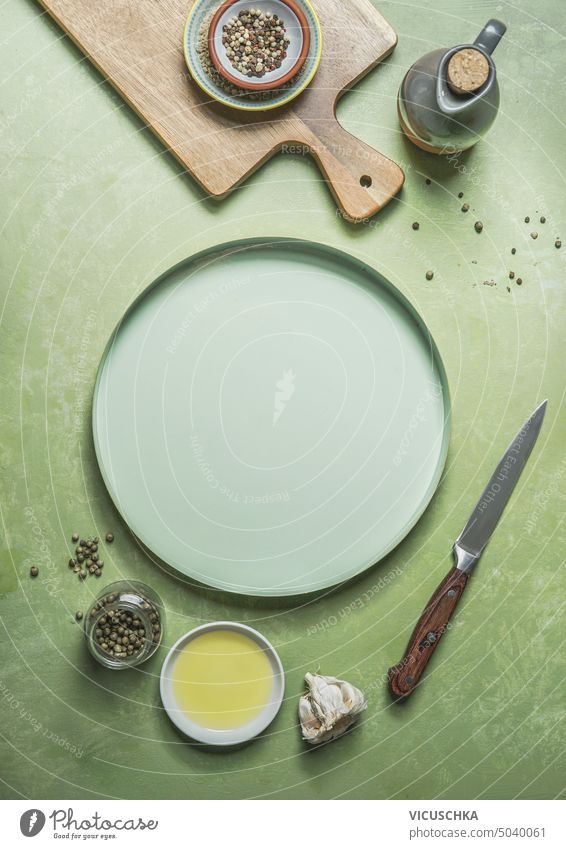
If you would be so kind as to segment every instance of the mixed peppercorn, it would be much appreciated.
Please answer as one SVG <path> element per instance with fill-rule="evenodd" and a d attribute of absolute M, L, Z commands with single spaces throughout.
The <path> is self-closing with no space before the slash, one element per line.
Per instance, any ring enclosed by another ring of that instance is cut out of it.
<path fill-rule="evenodd" d="M 222 28 L 222 42 L 228 58 L 235 69 L 245 76 L 260 78 L 280 67 L 287 54 L 287 48 L 290 42 L 283 21 L 275 14 L 264 13 L 257 9 L 241 10 L 238 16 L 230 19 Z"/>

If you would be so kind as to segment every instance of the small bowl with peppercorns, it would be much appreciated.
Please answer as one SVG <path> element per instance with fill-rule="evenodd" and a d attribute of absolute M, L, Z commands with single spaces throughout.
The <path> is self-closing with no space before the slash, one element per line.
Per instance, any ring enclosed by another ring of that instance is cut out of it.
<path fill-rule="evenodd" d="M 310 43 L 309 23 L 300 3 L 293 0 L 258 0 L 254 3 L 247 0 L 227 0 L 217 10 L 211 20 L 208 35 L 208 46 L 211 61 L 218 72 L 225 80 L 242 89 L 260 91 L 278 89 L 298 74 L 308 54 Z"/>
<path fill-rule="evenodd" d="M 149 659 L 157 650 L 162 640 L 163 628 L 163 606 L 158 594 L 141 582 L 123 580 L 107 586 L 93 604 L 84 620 L 84 631 L 89 651 L 98 662 L 110 669 L 123 669 L 137 666 Z"/>

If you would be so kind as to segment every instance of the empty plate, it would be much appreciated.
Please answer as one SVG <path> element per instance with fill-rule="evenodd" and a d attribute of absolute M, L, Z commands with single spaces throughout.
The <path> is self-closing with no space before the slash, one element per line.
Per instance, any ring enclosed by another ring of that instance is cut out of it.
<path fill-rule="evenodd" d="M 112 336 L 99 369 L 93 403 L 93 426 L 97 458 L 111 497 L 133 531 L 149 549 L 184 574 L 214 587 L 243 594 L 278 596 L 305 593 L 329 587 L 357 575 L 388 553 L 408 532 L 425 509 L 439 481 L 448 448 L 449 401 L 445 373 L 436 348 L 424 324 L 403 296 L 376 271 L 340 251 L 308 242 L 278 239 L 235 242 L 202 253 L 169 270 L 135 301 Z"/>

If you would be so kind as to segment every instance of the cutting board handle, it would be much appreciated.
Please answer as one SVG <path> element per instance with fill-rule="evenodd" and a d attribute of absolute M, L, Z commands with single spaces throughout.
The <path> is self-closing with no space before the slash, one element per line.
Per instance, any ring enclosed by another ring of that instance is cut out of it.
<path fill-rule="evenodd" d="M 331 190 L 345 217 L 350 221 L 359 222 L 371 217 L 390 201 L 401 188 L 404 181 L 404 173 L 398 165 L 348 132 L 339 124 L 334 116 L 330 119 L 307 119 L 303 114 L 302 119 L 314 133 L 308 143 L 312 154 L 319 165 Z"/>

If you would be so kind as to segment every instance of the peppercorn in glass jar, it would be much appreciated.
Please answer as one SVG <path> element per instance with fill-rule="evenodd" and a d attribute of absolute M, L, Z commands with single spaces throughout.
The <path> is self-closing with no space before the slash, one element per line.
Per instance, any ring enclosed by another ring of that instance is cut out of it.
<path fill-rule="evenodd" d="M 108 585 L 92 605 L 84 621 L 84 630 L 88 648 L 95 659 L 107 668 L 120 669 L 135 667 L 146 661 L 155 653 L 161 642 L 163 630 L 163 605 L 160 598 L 152 589 L 140 582 L 123 580 Z"/>

